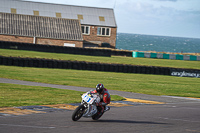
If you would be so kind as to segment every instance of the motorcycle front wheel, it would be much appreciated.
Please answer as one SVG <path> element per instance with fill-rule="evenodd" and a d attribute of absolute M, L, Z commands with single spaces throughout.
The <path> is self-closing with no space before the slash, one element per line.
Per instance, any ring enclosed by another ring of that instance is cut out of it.
<path fill-rule="evenodd" d="M 83 104 L 82 104 L 76 108 L 72 115 L 72 120 L 75 121 L 79 120 L 82 116 L 84 112 L 85 108 Z"/>

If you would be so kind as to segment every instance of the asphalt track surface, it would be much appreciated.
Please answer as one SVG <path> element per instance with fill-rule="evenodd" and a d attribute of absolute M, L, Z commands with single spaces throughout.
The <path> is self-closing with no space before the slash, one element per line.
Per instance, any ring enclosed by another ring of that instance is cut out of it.
<path fill-rule="evenodd" d="M 24 115 L 0 115 L 0 133 L 76 133 L 80 132 L 85 133 L 119 133 L 117 132 L 132 133 L 200 133 L 200 99 L 188 98 L 177 97 L 159 96 L 155 96 L 140 94 L 125 92 L 116 91 L 110 90 L 110 94 L 116 94 L 128 98 L 156 101 L 160 102 L 164 102 L 164 104 L 152 104 L 132 103 L 133 106 L 115 107 L 111 106 L 111 110 L 107 112 L 102 116 L 100 120 L 94 121 L 90 118 L 81 118 L 79 121 L 75 122 L 71 120 L 71 116 L 74 110 L 58 109 L 51 109 L 47 108 L 44 113 L 35 113 Z M 81 91 L 87 91 L 93 88 L 87 88 L 68 86 L 57 85 L 38 83 L 15 80 L 5 79 L 0 78 L 0 83 L 7 83 L 27 85 L 34 86 L 43 86 L 63 89 L 67 89 Z"/>

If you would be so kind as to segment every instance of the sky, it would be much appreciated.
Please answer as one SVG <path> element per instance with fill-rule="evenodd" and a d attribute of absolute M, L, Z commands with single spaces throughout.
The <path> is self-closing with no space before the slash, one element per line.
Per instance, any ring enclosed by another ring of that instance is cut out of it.
<path fill-rule="evenodd" d="M 129 33 L 138 34 L 153 35 L 168 36 L 183 37 L 196 38 L 200 38 L 200 0 L 55 0 L 25 0 L 28 1 L 35 1 L 40 2 L 53 3 L 71 5 L 86 6 L 97 7 L 110 8 L 114 9 L 116 19 L 117 27 L 118 27 L 117 32 L 122 33 Z"/>

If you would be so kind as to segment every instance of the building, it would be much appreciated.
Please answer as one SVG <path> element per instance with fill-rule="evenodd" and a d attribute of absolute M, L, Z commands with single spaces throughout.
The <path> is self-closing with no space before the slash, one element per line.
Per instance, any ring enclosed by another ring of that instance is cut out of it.
<path fill-rule="evenodd" d="M 81 28 L 79 20 L 61 19 L 62 18 L 45 17 L 29 15 L 16 14 L 6 13 L 0 13 L 0 40 L 3 41 L 10 41 L 28 43 L 41 44 L 45 44 L 63 46 L 70 46 L 83 47 L 83 42 Z"/>
<path fill-rule="evenodd" d="M 36 2 L 25 1 L 19 0 L 0 0 L 0 7 L 1 17 L 4 13 L 4 18 L 0 17 L 0 40 L 4 40 L 6 36 L 16 41 L 23 40 L 22 38 L 27 37 L 32 38 L 32 42 L 40 44 L 61 45 L 80 47 L 95 46 L 101 46 L 102 43 L 109 43 L 111 48 L 115 48 L 116 43 L 116 39 L 117 27 L 116 23 L 113 9 L 105 8 L 88 7 L 67 5 L 55 4 Z M 25 17 L 22 19 L 27 19 L 27 21 L 23 20 L 19 21 L 21 26 L 16 27 L 12 26 L 12 21 L 15 20 L 8 17 L 13 15 L 19 15 L 18 18 Z M 23 24 L 26 28 L 28 23 L 29 31 L 33 30 L 34 34 L 25 34 L 21 35 L 20 32 L 5 32 L 6 30 L 11 31 L 16 31 L 23 27 Z M 31 24 L 38 28 L 30 28 Z M 41 27 L 43 32 L 39 34 L 39 32 Z M 52 44 L 53 40 L 61 43 L 53 43 Z M 52 20 L 52 22 L 48 24 L 48 20 Z M 4 24 L 9 22 L 9 26 Z M 51 36 L 47 34 L 45 34 L 50 32 Z M 82 33 L 80 37 L 80 32 Z M 35 19 L 28 19 L 33 18 Z M 62 23 L 65 22 L 65 24 Z"/>

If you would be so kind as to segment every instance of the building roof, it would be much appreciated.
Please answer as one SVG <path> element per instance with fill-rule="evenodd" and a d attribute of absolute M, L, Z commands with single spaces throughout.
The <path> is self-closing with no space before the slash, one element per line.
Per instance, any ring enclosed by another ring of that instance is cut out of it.
<path fill-rule="evenodd" d="M 17 14 L 34 15 L 34 11 L 37 15 L 41 16 L 54 17 L 58 17 L 70 19 L 79 19 L 82 25 L 93 25 L 111 27 L 117 27 L 116 23 L 113 9 L 107 8 L 88 7 L 80 6 L 65 5 L 59 4 L 43 3 L 39 2 L 35 2 L 18 0 L 0 0 L 0 12 L 12 13 L 11 12 L 12 9 L 17 9 L 15 10 Z"/>
<path fill-rule="evenodd" d="M 32 37 L 50 38 L 57 39 L 74 40 L 83 41 L 81 27 L 79 20 L 58 18 L 52 17 L 47 17 L 28 15 L 17 14 L 5 13 L 0 13 L 0 34 L 13 35 L 25 36 Z"/>

